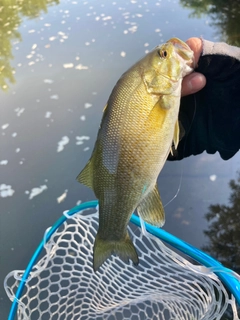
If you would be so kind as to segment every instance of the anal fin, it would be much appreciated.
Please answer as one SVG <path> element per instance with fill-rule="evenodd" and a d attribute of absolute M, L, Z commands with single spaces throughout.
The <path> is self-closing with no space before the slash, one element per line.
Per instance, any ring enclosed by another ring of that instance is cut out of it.
<path fill-rule="evenodd" d="M 161 199 L 156 184 L 152 191 L 150 191 L 147 195 L 141 202 L 137 208 L 137 210 L 142 219 L 146 222 L 156 226 L 161 227 L 164 225 L 165 221 L 165 214 Z"/>

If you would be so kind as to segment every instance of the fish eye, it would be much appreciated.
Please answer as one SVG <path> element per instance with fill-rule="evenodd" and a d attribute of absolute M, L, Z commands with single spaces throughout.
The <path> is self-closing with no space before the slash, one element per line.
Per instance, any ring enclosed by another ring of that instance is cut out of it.
<path fill-rule="evenodd" d="M 167 56 L 167 51 L 165 50 L 158 50 L 158 55 L 162 58 L 166 58 Z"/>

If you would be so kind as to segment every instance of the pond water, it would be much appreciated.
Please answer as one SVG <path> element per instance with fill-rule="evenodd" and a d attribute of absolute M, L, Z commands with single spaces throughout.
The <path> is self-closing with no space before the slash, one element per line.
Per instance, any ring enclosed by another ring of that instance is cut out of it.
<path fill-rule="evenodd" d="M 5 0 L 0 8 L 0 41 L 2 41 L 0 52 L 0 130 L 0 272 L 0 319 L 6 319 L 11 304 L 6 296 L 2 285 L 4 277 L 12 270 L 25 268 L 31 256 L 42 237 L 45 230 L 59 218 L 63 211 L 71 208 L 80 202 L 95 199 L 93 192 L 76 181 L 76 177 L 90 156 L 95 140 L 102 114 L 102 110 L 115 83 L 122 73 L 149 50 L 172 37 L 176 37 L 185 40 L 193 36 L 199 36 L 212 41 L 222 40 L 221 30 L 214 25 L 211 16 L 204 14 L 199 17 L 193 14 L 192 1 L 155 0 L 151 1 L 82 1 L 76 0 L 50 1 L 34 0 L 34 6 L 30 0 L 11 2 L 12 6 Z M 210 204 L 227 204 L 230 192 L 228 183 L 230 179 L 235 179 L 239 164 L 239 153 L 227 161 L 223 161 L 218 154 L 210 155 L 204 153 L 198 156 L 190 157 L 178 162 L 167 162 L 158 179 L 158 184 L 164 205 L 170 202 L 166 207 L 166 222 L 164 229 L 200 248 L 208 243 L 203 231 L 209 227 L 205 217 Z"/>

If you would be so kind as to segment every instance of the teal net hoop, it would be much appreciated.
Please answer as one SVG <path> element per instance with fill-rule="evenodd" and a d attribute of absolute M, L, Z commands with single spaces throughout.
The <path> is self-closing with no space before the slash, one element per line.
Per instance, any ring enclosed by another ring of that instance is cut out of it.
<path fill-rule="evenodd" d="M 208 268 L 205 272 L 213 273 L 217 276 L 234 297 L 238 305 L 240 306 L 240 277 L 230 269 L 226 268 L 220 263 L 207 254 L 187 243 L 163 230 L 152 226 L 146 223 L 144 223 L 147 232 L 172 246 L 196 261 L 203 266 Z M 8 320 L 14 320 L 17 312 L 19 302 L 23 293 L 26 282 L 27 282 L 31 272 L 46 244 L 62 224 L 68 219 L 81 211 L 98 207 L 98 201 L 92 201 L 90 202 L 83 203 L 71 209 L 62 215 L 51 228 L 47 230 L 42 240 L 34 253 L 23 274 L 18 280 L 19 284 L 13 299 L 11 309 L 9 313 Z M 138 227 L 142 227 L 142 222 L 139 217 L 133 214 L 130 221 Z M 7 283 L 8 277 L 6 277 L 4 284 L 6 291 L 8 287 Z M 234 319 L 238 319 L 237 313 Z"/>

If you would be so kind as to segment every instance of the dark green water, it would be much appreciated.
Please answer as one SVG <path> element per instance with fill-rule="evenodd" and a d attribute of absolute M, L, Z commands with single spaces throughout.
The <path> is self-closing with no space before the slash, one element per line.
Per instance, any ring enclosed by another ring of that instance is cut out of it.
<path fill-rule="evenodd" d="M 93 192 L 76 182 L 75 178 L 90 156 L 102 114 L 102 110 L 115 83 L 123 72 L 150 49 L 172 37 L 178 37 L 185 40 L 193 36 L 200 36 L 211 41 L 228 40 L 237 44 L 237 34 L 233 32 L 229 37 L 210 11 L 210 1 L 201 8 L 193 9 L 195 2 L 187 1 L 78 1 L 37 1 L 24 0 L 21 5 L 16 1 L 12 1 L 12 8 L 7 0 L 0 3 L 0 85 L 2 89 L 0 93 L 0 286 L 0 319 L 6 319 L 11 304 L 3 290 L 3 279 L 11 270 L 24 269 L 43 235 L 46 228 L 52 225 L 64 211 L 74 206 L 80 201 L 94 200 Z M 239 168 L 239 154 L 227 162 L 222 160 L 218 154 L 210 155 L 205 153 L 179 162 L 167 162 L 158 179 L 159 188 L 164 204 L 168 203 L 180 189 L 177 196 L 166 208 L 166 230 L 198 247 L 208 244 L 203 232 L 210 226 L 204 217 L 210 204 L 227 204 L 230 192 L 228 181 L 237 177 L 236 173 Z M 224 12 L 224 4 L 219 12 Z M 230 22 L 237 17 L 229 17 Z"/>

